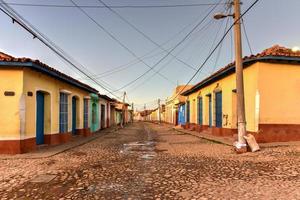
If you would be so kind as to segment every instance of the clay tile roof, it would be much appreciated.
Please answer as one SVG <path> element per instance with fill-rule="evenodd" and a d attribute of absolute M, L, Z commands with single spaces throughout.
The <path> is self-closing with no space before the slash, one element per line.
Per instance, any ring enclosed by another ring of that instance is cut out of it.
<path fill-rule="evenodd" d="M 270 48 L 269 48 L 258 54 L 256 55 L 258 56 L 262 56 L 260 57 L 267 56 L 277 56 L 294 57 L 300 57 L 300 51 L 294 51 L 291 49 L 283 47 L 278 45 L 275 45 Z"/>
<path fill-rule="evenodd" d="M 93 93 L 97 93 L 99 92 L 95 89 L 86 84 L 81 82 L 76 79 L 61 72 L 45 64 L 38 60 L 34 60 L 29 58 L 24 57 L 18 58 L 12 56 L 4 53 L 2 52 L 0 52 L 0 62 L 8 62 L 6 63 L 1 63 L 0 66 L 7 66 L 7 63 L 14 63 L 12 62 L 20 63 L 24 63 L 24 66 L 22 67 L 28 67 L 27 65 L 25 66 L 25 63 L 30 63 L 35 64 L 39 67 L 36 68 L 36 66 L 34 69 L 42 72 L 48 74 L 46 75 L 55 76 L 55 78 L 59 78 L 64 81 L 81 88 Z M 29 68 L 31 68 L 30 65 Z"/>
<path fill-rule="evenodd" d="M 266 58 L 270 60 L 275 60 L 273 61 L 284 59 L 282 58 L 287 58 L 291 61 L 295 60 L 299 62 L 300 62 L 299 57 L 300 59 L 300 51 L 294 51 L 291 49 L 279 45 L 275 45 L 271 47 L 267 49 L 266 49 L 260 53 L 253 55 L 243 57 L 244 68 L 247 64 L 248 67 L 252 62 L 257 62 Z M 234 65 L 235 67 L 235 62 L 232 62 L 217 71 L 210 76 L 198 83 L 188 90 L 182 93 L 181 95 L 185 95 L 185 96 L 194 92 L 198 90 L 202 87 L 215 81 L 231 73 L 235 73 Z"/>

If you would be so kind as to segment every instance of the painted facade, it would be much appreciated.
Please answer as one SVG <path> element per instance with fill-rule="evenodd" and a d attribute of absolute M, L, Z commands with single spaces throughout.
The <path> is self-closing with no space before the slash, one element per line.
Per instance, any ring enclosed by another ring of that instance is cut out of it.
<path fill-rule="evenodd" d="M 89 135 L 90 131 L 89 111 L 90 103 L 90 93 L 97 93 L 98 91 L 40 62 L 22 58 L 20 59 L 0 53 L 0 104 L 1 108 L 0 117 L 0 127 L 2 128 L 0 132 L 0 153 L 23 153 L 35 149 L 38 144 L 57 144 L 67 142 L 73 134 Z"/>
<path fill-rule="evenodd" d="M 168 123 L 176 125 L 178 125 L 179 119 L 179 105 L 185 102 L 185 97 L 177 93 L 181 93 L 191 88 L 193 86 L 189 85 L 185 86 L 186 85 L 178 85 L 173 92 L 172 96 L 171 96 L 166 99 L 165 110 L 165 122 Z M 182 123 L 182 120 L 181 121 Z"/>
<path fill-rule="evenodd" d="M 90 94 L 91 99 L 90 102 L 90 128 L 91 132 L 95 132 L 99 130 L 100 128 L 99 109 L 100 111 L 99 104 L 99 98 L 97 94 Z"/>
<path fill-rule="evenodd" d="M 300 108 L 296 105 L 299 105 L 300 101 L 299 85 L 300 81 L 300 53 L 278 46 L 275 46 L 254 56 L 244 58 L 244 80 L 245 100 L 247 131 L 253 134 L 259 142 L 275 142 L 296 140 L 300 140 Z M 214 135 L 231 136 L 237 133 L 236 96 L 235 75 L 234 64 L 230 64 L 197 84 L 189 90 L 183 93 L 186 97 L 186 128 L 201 131 L 207 130 Z"/>

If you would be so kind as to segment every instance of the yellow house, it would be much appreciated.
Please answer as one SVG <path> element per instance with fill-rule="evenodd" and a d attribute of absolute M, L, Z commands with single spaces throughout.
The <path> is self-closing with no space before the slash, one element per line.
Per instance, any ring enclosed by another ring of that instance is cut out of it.
<path fill-rule="evenodd" d="M 186 85 L 188 86 L 182 85 L 178 85 L 173 92 L 172 96 L 171 96 L 166 99 L 165 110 L 165 122 L 171 124 L 177 125 L 178 123 L 178 106 L 183 103 L 185 102 L 185 97 L 177 93 L 181 92 L 181 93 L 191 88 L 193 86 L 191 85 Z"/>
<path fill-rule="evenodd" d="M 35 149 L 37 145 L 46 144 L 57 144 L 66 142 L 71 139 L 72 134 L 78 134 L 89 135 L 89 129 L 90 125 L 89 118 L 89 101 L 91 93 L 98 93 L 98 91 L 44 64 L 37 60 L 32 60 L 28 58 L 16 58 L 0 52 L 0 149 L 0 153 L 23 153 Z"/>
<path fill-rule="evenodd" d="M 296 140 L 300 140 L 300 52 L 294 52 L 290 49 L 278 46 L 274 46 L 258 54 L 243 58 L 244 70 L 244 78 L 245 100 L 247 131 L 253 134 L 259 142 L 276 142 Z M 198 131 L 205 131 L 214 135 L 231 136 L 237 134 L 236 95 L 235 66 L 232 63 L 197 84 L 193 87 L 182 94 L 186 96 L 186 119 L 187 123 L 185 127 L 191 129 Z"/>

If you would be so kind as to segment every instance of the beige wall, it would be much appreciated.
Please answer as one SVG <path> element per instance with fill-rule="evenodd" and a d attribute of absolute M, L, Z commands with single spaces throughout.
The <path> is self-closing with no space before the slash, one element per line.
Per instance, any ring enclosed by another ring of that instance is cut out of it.
<path fill-rule="evenodd" d="M 0 128 L 1 126 L 0 135 L 0 140 L 20 139 L 20 133 L 24 131 L 24 116 L 25 112 L 22 108 L 24 104 L 24 96 L 22 95 L 23 87 L 23 71 L 20 69 L 0 69 Z M 6 91 L 11 91 L 15 92 L 15 96 L 5 96 L 4 93 Z"/>
<path fill-rule="evenodd" d="M 215 92 L 221 90 L 222 90 L 222 109 L 223 117 L 222 122 L 224 128 L 236 128 L 236 121 L 232 120 L 236 113 L 234 113 L 236 105 L 233 105 L 234 101 L 233 98 L 235 94 L 231 90 L 236 89 L 235 84 L 235 73 L 215 82 L 188 96 L 188 101 L 189 99 L 191 107 L 190 114 L 190 123 L 197 123 L 198 119 L 197 113 L 198 109 L 197 98 L 202 95 L 203 101 L 203 121 L 204 125 L 209 125 L 208 110 L 208 99 L 207 94 L 212 94 L 212 125 L 215 126 Z M 255 99 L 258 85 L 257 81 L 258 73 L 258 63 L 249 67 L 244 70 L 244 78 L 246 114 L 247 128 L 248 131 L 255 131 L 257 128 L 257 121 L 255 118 Z"/>
<path fill-rule="evenodd" d="M 300 66 L 291 64 L 281 64 L 259 63 L 259 80 L 260 102 L 259 123 L 264 124 L 300 124 Z"/>
<path fill-rule="evenodd" d="M 83 128 L 83 100 L 85 96 L 89 96 L 89 93 L 73 86 L 53 78 L 41 73 L 33 71 L 29 69 L 24 69 L 24 94 L 30 91 L 34 93 L 32 97 L 26 95 L 26 121 L 25 130 L 27 138 L 36 136 L 36 91 L 42 91 L 46 93 L 45 99 L 45 113 L 49 112 L 50 113 L 45 120 L 45 124 L 49 124 L 49 129 L 45 130 L 45 134 L 54 134 L 59 133 L 59 95 L 61 90 L 66 90 L 71 92 L 68 96 L 68 131 L 71 131 L 72 127 L 72 98 L 74 95 L 77 99 L 77 107 L 76 128 L 79 129 Z M 50 106 L 46 109 L 46 105 Z M 47 105 L 46 101 L 50 102 Z"/>

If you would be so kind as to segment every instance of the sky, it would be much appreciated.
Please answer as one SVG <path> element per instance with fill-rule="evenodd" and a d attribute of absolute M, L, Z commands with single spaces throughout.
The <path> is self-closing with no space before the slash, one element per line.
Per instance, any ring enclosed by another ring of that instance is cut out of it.
<path fill-rule="evenodd" d="M 177 85 L 186 83 L 204 61 L 213 47 L 217 44 L 224 32 L 227 24 L 227 29 L 231 24 L 233 19 L 213 20 L 213 14 L 219 12 L 231 12 L 225 4 L 220 4 L 215 9 L 198 28 L 193 31 L 181 44 L 174 48 L 197 25 L 212 8 L 212 5 L 183 7 L 137 8 L 113 8 L 116 12 L 136 27 L 139 32 L 127 24 L 107 8 L 83 8 L 86 13 L 98 23 L 97 25 L 76 7 L 46 7 L 11 5 L 18 13 L 52 41 L 71 56 L 94 77 L 117 96 L 121 96 L 125 90 L 128 96 L 127 101 L 135 103 L 136 107 L 140 109 L 146 104 L 148 108 L 155 106 L 158 98 L 163 100 L 170 96 Z M 292 48 L 300 45 L 300 26 L 298 25 L 300 0 L 260 0 L 249 12 L 244 18 L 246 34 L 243 27 L 243 55 L 256 54 L 276 44 Z M 103 94 L 109 93 L 78 72 L 18 25 L 12 23 L 11 19 L 4 14 L 0 13 L 1 36 L 0 41 L 0 51 L 4 52 L 17 57 L 28 57 L 39 60 L 79 80 L 89 84 L 99 90 Z M 193 85 L 234 60 L 232 42 L 233 34 L 228 34 L 224 41 L 192 82 Z M 103 0 L 108 6 L 132 5 L 168 5 L 217 3 L 221 0 Z M 5 3 L 72 5 L 71 0 L 6 0 Z M 97 5 L 102 5 L 98 0 L 72 0 L 80 6 Z M 252 4 L 255 0 L 244 0 L 242 6 L 242 12 Z M 123 87 L 147 71 L 146 75 L 124 88 Z M 153 69 L 160 72 L 149 71 L 149 67 L 153 67 L 159 60 L 163 60 Z M 176 56 L 178 60 L 167 54 L 165 50 L 169 51 L 174 49 L 171 54 Z M 115 40 L 106 33 L 99 25 L 112 35 Z M 155 43 L 161 45 L 163 49 L 159 48 Z M 186 65 L 177 60 L 185 61 Z M 249 45 L 246 39 L 247 34 Z"/>

